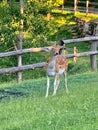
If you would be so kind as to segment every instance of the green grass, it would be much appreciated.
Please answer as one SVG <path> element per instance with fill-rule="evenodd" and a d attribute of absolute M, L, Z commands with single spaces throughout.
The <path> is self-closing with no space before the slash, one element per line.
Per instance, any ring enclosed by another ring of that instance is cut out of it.
<path fill-rule="evenodd" d="M 53 83 L 53 79 L 51 79 L 51 86 L 49 96 L 46 100 L 45 96 L 46 84 L 46 79 L 44 78 L 33 80 L 23 81 L 22 83 L 18 84 L 13 82 L 11 83 L 4 83 L 0 85 L 0 90 L 6 90 L 1 93 L 0 94 L 0 130 L 97 130 L 98 128 L 98 72 L 88 72 L 88 73 L 72 75 L 68 75 L 68 80 L 69 94 L 66 94 L 64 86 L 63 78 L 61 81 L 62 81 L 60 85 L 56 96 L 52 96 L 53 89 L 52 85 Z M 17 92 L 17 94 L 14 93 Z"/>

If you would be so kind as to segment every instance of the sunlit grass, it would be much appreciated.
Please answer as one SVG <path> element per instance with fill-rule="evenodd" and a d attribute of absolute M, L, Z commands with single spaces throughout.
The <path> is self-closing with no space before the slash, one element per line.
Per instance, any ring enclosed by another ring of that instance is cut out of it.
<path fill-rule="evenodd" d="M 53 8 L 52 13 L 56 13 L 60 14 L 58 13 L 63 14 L 68 14 L 72 13 L 73 15 L 73 12 L 69 11 L 63 10 L 63 13 L 61 9 L 54 9 Z"/>
<path fill-rule="evenodd" d="M 98 19 L 98 14 L 89 13 L 86 17 L 86 13 L 82 13 L 78 12 L 76 13 L 76 17 L 78 17 L 86 21 L 87 22 L 91 20 Z"/>
<path fill-rule="evenodd" d="M 80 18 L 85 20 L 88 21 L 95 19 L 98 19 L 98 14 L 88 13 L 88 15 L 85 14 L 87 13 L 83 13 L 78 11 L 76 13 L 76 17 L 80 17 Z M 52 9 L 52 13 L 54 13 L 66 15 L 73 14 L 74 16 L 74 12 L 64 10 L 62 14 L 62 10 L 56 9 L 54 9 L 53 11 Z"/>

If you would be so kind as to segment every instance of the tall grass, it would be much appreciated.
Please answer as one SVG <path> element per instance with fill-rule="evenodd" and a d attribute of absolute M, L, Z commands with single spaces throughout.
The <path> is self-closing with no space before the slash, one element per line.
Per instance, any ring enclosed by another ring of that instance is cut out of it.
<path fill-rule="evenodd" d="M 4 90 L 0 96 L 0 130 L 97 130 L 98 128 L 98 105 L 97 101 L 98 97 L 98 72 L 94 73 L 95 72 L 90 72 L 83 74 L 79 74 L 68 76 L 68 80 L 69 94 L 66 94 L 66 92 L 64 86 L 63 78 L 61 79 L 61 83 L 60 85 L 56 96 L 52 96 L 53 87 L 53 79 L 51 79 L 51 86 L 49 96 L 46 100 L 45 96 L 46 84 L 46 80 L 45 78 L 25 81 L 19 84 L 13 82 L 13 83 L 6 84 L 1 84 L 0 89 L 0 93 L 2 89 L 3 90 Z M 17 92 L 16 94 L 14 93 L 13 95 L 13 92 Z"/>

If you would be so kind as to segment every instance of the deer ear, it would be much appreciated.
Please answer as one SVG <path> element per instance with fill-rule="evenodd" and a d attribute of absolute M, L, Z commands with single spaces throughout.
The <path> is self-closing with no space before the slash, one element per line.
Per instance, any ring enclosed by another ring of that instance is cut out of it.
<path fill-rule="evenodd" d="M 63 46 L 64 44 L 64 42 L 62 38 L 60 41 L 60 46 Z"/>
<path fill-rule="evenodd" d="M 62 54 L 62 48 L 60 48 L 59 53 L 60 54 Z"/>

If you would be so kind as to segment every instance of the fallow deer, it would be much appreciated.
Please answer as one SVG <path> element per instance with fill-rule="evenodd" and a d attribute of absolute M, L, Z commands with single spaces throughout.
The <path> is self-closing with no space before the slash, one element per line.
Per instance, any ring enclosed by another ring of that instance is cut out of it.
<path fill-rule="evenodd" d="M 62 75 L 63 73 L 65 81 L 66 92 L 68 92 L 67 83 L 67 79 L 66 74 L 68 66 L 68 60 L 61 52 L 61 51 L 63 48 L 59 45 L 54 45 L 52 49 L 52 53 L 51 57 L 47 60 L 46 64 L 45 68 L 46 67 L 47 84 L 46 94 L 46 98 L 48 96 L 50 83 L 50 76 L 54 76 L 55 77 L 54 82 L 54 90 L 53 95 L 56 95 L 56 92 L 58 88 L 60 81 L 60 75 Z"/>

